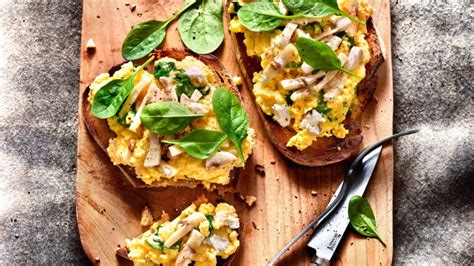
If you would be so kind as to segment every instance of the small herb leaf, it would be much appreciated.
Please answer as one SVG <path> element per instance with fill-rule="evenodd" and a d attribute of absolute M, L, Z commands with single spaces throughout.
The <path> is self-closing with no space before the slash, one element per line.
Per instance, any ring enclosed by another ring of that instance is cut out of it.
<path fill-rule="evenodd" d="M 303 37 L 299 37 L 296 42 L 296 47 L 300 56 L 302 60 L 308 64 L 316 70 L 328 71 L 339 70 L 349 74 L 355 76 L 362 78 L 356 74 L 346 69 L 341 66 L 341 62 L 333 50 L 325 43 L 321 41 L 318 41 Z"/>
<path fill-rule="evenodd" d="M 385 245 L 378 232 L 376 227 L 376 223 L 374 214 L 370 205 L 368 201 L 360 196 L 355 196 L 351 197 L 349 204 L 348 211 L 350 222 L 353 227 L 359 234 L 370 237 L 374 237 L 378 239 L 384 245 Z"/>
<path fill-rule="evenodd" d="M 120 79 L 112 80 L 99 89 L 94 96 L 94 98 L 91 107 L 91 113 L 96 117 L 101 119 L 105 119 L 113 116 L 116 114 L 123 103 L 127 98 L 133 89 L 136 75 L 147 65 L 155 58 L 151 56 L 144 64 L 137 68 L 133 74 L 129 77 L 124 79 Z"/>
<path fill-rule="evenodd" d="M 212 98 L 212 102 L 214 113 L 216 114 L 217 120 L 222 130 L 236 146 L 239 152 L 242 161 L 244 161 L 244 156 L 242 148 L 242 141 L 246 138 L 248 129 L 249 120 L 248 115 L 242 106 L 238 98 L 228 90 L 223 88 L 219 88 L 215 90 Z"/>
<path fill-rule="evenodd" d="M 152 20 L 146 21 L 135 26 L 132 29 L 127 35 L 123 43 L 122 48 L 122 55 L 125 59 L 130 60 L 134 60 L 139 59 L 145 56 L 151 52 L 162 43 L 166 35 L 166 31 L 169 24 L 174 20 L 183 12 L 193 4 L 195 3 L 195 0 L 185 2 L 184 6 L 171 17 L 165 21 Z"/>
<path fill-rule="evenodd" d="M 188 48 L 194 52 L 200 54 L 207 54 L 213 52 L 220 46 L 224 39 L 224 29 L 222 15 L 222 11 L 223 9 L 221 0 L 200 0 L 190 9 L 185 12 L 179 19 L 178 23 L 178 28 L 181 39 L 186 46 Z"/>
<path fill-rule="evenodd" d="M 271 2 L 253 2 L 248 4 L 244 5 L 238 10 L 237 15 L 241 23 L 247 28 L 252 31 L 269 31 L 274 29 L 281 25 L 282 21 L 285 19 L 290 19 L 302 17 L 304 16 L 302 14 L 298 14 L 291 16 L 286 16 L 280 12 L 279 8 L 275 3 Z"/>
<path fill-rule="evenodd" d="M 213 225 L 214 217 L 215 216 L 209 215 L 205 215 L 207 220 L 208 220 L 209 224 L 209 236 L 211 235 L 214 229 Z"/>
<path fill-rule="evenodd" d="M 309 17 L 320 18 L 332 15 L 334 14 L 346 17 L 360 24 L 366 25 L 365 23 L 354 17 L 340 10 L 336 0 L 283 0 L 284 5 L 294 14 L 304 14 L 305 17 Z"/>
<path fill-rule="evenodd" d="M 181 147 L 191 156 L 195 158 L 202 159 L 206 159 L 214 153 L 218 148 L 226 139 L 226 135 L 220 132 L 216 131 L 202 129 L 198 129 L 192 131 L 184 137 L 178 140 L 161 140 L 165 143 L 175 144 Z"/>
<path fill-rule="evenodd" d="M 146 105 L 140 117 L 142 122 L 145 127 L 154 133 L 160 135 L 174 135 L 181 132 L 194 120 L 203 116 L 204 115 L 192 113 L 182 103 L 168 101 L 166 102 L 159 102 Z"/>

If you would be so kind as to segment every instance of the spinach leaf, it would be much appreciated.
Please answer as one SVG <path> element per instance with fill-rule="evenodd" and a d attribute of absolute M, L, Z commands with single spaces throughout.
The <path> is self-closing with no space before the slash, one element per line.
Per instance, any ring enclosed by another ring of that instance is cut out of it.
<path fill-rule="evenodd" d="M 146 105 L 140 117 L 142 122 L 145 127 L 154 133 L 160 135 L 174 135 L 181 132 L 193 121 L 203 116 L 204 115 L 192 113 L 182 103 L 167 101 L 169 102 L 159 102 Z"/>
<path fill-rule="evenodd" d="M 316 70 L 328 71 L 339 70 L 351 75 L 361 78 L 360 76 L 342 67 L 341 62 L 333 50 L 325 43 L 321 41 L 318 41 L 303 37 L 299 37 L 296 42 L 296 47 L 300 56 L 302 60 L 308 64 Z"/>
<path fill-rule="evenodd" d="M 359 234 L 370 237 L 376 237 L 385 247 L 385 244 L 381 238 L 377 230 L 376 225 L 375 217 L 371 207 L 367 200 L 361 197 L 356 195 L 351 198 L 349 204 L 348 211 L 350 222 L 353 227 Z"/>
<path fill-rule="evenodd" d="M 164 242 L 161 239 L 158 232 L 159 232 L 159 226 L 157 230 L 153 235 L 145 239 L 145 242 L 153 248 L 162 252 L 165 250 Z"/>
<path fill-rule="evenodd" d="M 171 17 L 167 21 L 150 20 L 139 24 L 132 28 L 132 29 L 127 35 L 123 43 L 122 48 L 122 55 L 125 59 L 130 60 L 134 60 L 139 59 L 145 56 L 151 52 L 162 43 L 166 35 L 166 31 L 169 24 L 174 20 L 183 12 L 193 4 L 195 3 L 195 0 L 185 2 L 184 6 Z"/>
<path fill-rule="evenodd" d="M 244 156 L 242 148 L 242 141 L 246 138 L 248 129 L 249 120 L 248 115 L 242 106 L 238 98 L 233 93 L 226 89 L 222 88 L 217 88 L 213 94 L 212 101 L 213 109 L 220 127 L 222 130 L 236 146 L 242 160 L 244 162 Z"/>
<path fill-rule="evenodd" d="M 199 0 L 192 8 L 187 10 L 179 19 L 178 29 L 181 39 L 185 46 L 194 52 L 200 54 L 208 54 L 216 50 L 220 46 L 224 39 L 224 30 L 222 14 L 223 9 L 221 0 Z"/>
<path fill-rule="evenodd" d="M 105 119 L 114 116 L 118 111 L 120 107 L 130 94 L 134 87 L 135 76 L 155 58 L 152 56 L 142 65 L 136 69 L 134 73 L 129 77 L 124 79 L 120 79 L 112 80 L 99 89 L 94 96 L 94 98 L 91 107 L 91 113 L 96 117 L 101 119 Z"/>
<path fill-rule="evenodd" d="M 214 217 L 215 216 L 209 215 L 205 215 L 205 216 L 209 223 L 209 235 L 211 235 L 214 229 L 213 225 Z"/>
<path fill-rule="evenodd" d="M 226 135 L 220 132 L 216 131 L 202 129 L 192 130 L 189 134 L 178 140 L 167 139 L 161 141 L 165 143 L 175 144 L 181 147 L 191 156 L 195 158 L 202 159 L 206 159 L 212 155 L 217 149 L 226 139 Z"/>
<path fill-rule="evenodd" d="M 365 23 L 354 17 L 340 10 L 336 0 L 282 0 L 284 5 L 294 14 L 304 14 L 305 17 L 309 17 L 320 18 L 332 15 L 338 15 L 346 17 L 360 24 L 366 25 Z"/>
<path fill-rule="evenodd" d="M 154 72 L 154 76 L 158 79 L 161 77 L 169 77 L 171 72 L 175 70 L 176 70 L 176 66 L 174 62 L 163 62 L 161 61 L 156 63 L 155 65 Z"/>
<path fill-rule="evenodd" d="M 252 31 L 269 31 L 274 29 L 281 25 L 282 21 L 286 19 L 291 19 L 305 16 L 302 14 L 297 14 L 290 16 L 286 16 L 280 12 L 279 8 L 275 3 L 271 2 L 253 2 L 242 6 L 237 13 L 240 22 L 247 28 Z"/>

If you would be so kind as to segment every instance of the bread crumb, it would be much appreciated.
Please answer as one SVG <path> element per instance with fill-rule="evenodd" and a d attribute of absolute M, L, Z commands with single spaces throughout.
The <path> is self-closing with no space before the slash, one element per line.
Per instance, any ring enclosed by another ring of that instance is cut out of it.
<path fill-rule="evenodd" d="M 96 49 L 96 44 L 95 42 L 92 38 L 90 39 L 86 42 L 86 49 L 88 53 L 94 53 Z"/>
<path fill-rule="evenodd" d="M 311 191 L 311 195 L 313 196 L 317 196 L 318 192 L 317 194 L 317 191 L 313 191 L 315 190 Z"/>
<path fill-rule="evenodd" d="M 253 205 L 256 201 L 258 199 L 254 196 L 246 196 L 245 199 L 246 202 L 249 207 Z"/>
<path fill-rule="evenodd" d="M 147 206 L 145 206 L 142 211 L 140 223 L 140 225 L 144 227 L 149 226 L 153 224 L 153 218 L 152 214 L 150 210 Z"/>
<path fill-rule="evenodd" d="M 200 206 L 201 204 L 208 203 L 208 200 L 204 194 L 202 194 L 193 202 L 196 206 Z"/>
<path fill-rule="evenodd" d="M 239 76 L 236 76 L 232 77 L 233 82 L 237 85 L 237 86 L 242 85 L 242 78 Z"/>

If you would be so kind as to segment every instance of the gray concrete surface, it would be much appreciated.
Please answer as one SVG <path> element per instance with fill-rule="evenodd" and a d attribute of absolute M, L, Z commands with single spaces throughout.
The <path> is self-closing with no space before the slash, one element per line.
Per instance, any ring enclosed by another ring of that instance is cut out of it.
<path fill-rule="evenodd" d="M 416 127 L 423 129 L 420 134 L 398 141 L 395 145 L 395 231 L 394 264 L 399 265 L 466 265 L 474 263 L 473 156 L 472 142 L 473 116 L 473 39 L 472 20 L 473 6 L 467 1 L 394 1 L 392 5 L 393 28 L 392 32 L 395 100 L 395 131 Z M 77 104 L 79 73 L 79 52 L 81 17 L 81 2 L 53 0 L 0 0 L 0 265 L 13 264 L 87 264 L 81 249 L 75 223 L 74 201 Z"/>

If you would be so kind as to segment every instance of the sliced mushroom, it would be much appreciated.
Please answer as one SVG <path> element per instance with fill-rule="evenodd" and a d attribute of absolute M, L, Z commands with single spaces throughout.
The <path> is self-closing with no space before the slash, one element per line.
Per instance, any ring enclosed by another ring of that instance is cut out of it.
<path fill-rule="evenodd" d="M 209 170 L 229 163 L 238 159 L 237 158 L 234 154 L 225 151 L 221 151 L 216 153 L 206 160 L 205 164 L 205 168 Z"/>
<path fill-rule="evenodd" d="M 298 100 L 302 99 L 310 95 L 311 94 L 311 90 L 308 88 L 303 88 L 294 92 L 290 95 L 290 99 L 294 102 Z"/>
<path fill-rule="evenodd" d="M 290 124 L 290 120 L 291 120 L 289 107 L 285 104 L 275 104 L 272 106 L 273 114 L 274 112 L 273 120 L 274 120 L 282 127 L 286 127 Z"/>
<path fill-rule="evenodd" d="M 184 149 L 183 149 L 179 146 L 175 144 L 168 147 L 169 158 L 170 157 L 175 157 L 183 153 L 184 153 Z"/>
<path fill-rule="evenodd" d="M 313 75 L 305 77 L 298 77 L 300 78 L 282 80 L 281 82 L 281 86 L 286 90 L 294 90 L 305 87 L 314 83 L 318 79 L 324 76 L 326 73 L 322 71 L 319 72 Z"/>
<path fill-rule="evenodd" d="M 175 265 L 178 266 L 185 266 L 190 265 L 195 254 L 197 249 L 201 244 L 205 238 L 198 230 L 193 229 L 190 234 L 189 238 L 187 241 L 185 245 L 178 255 Z"/>
<path fill-rule="evenodd" d="M 330 36 L 332 37 L 328 37 L 326 41 L 326 44 L 331 47 L 332 50 L 337 50 L 342 42 L 342 38 L 341 38 L 337 36 Z"/>
<path fill-rule="evenodd" d="M 155 84 L 151 84 L 145 96 L 137 109 L 136 113 L 129 128 L 132 132 L 136 132 L 136 131 L 139 127 L 141 125 L 141 121 L 140 117 L 143 110 L 145 106 L 150 100 L 156 94 L 159 89 L 157 88 Z"/>
<path fill-rule="evenodd" d="M 319 40 L 323 39 L 328 36 L 332 35 L 338 32 L 346 30 L 350 25 L 352 22 L 349 18 L 343 17 L 336 22 L 336 28 L 329 30 L 325 31 L 316 37 L 315 40 Z"/>
<path fill-rule="evenodd" d="M 307 74 L 311 73 L 314 69 L 308 64 L 305 62 L 304 61 L 301 67 L 302 71 Z"/>
<path fill-rule="evenodd" d="M 177 101 L 176 88 L 177 87 L 173 84 L 173 80 L 171 78 L 167 77 L 160 77 L 159 79 L 160 83 L 164 86 L 163 95 L 163 99 L 166 101 Z"/>
<path fill-rule="evenodd" d="M 190 98 L 190 100 L 194 102 L 198 102 L 202 97 L 203 96 L 201 92 L 200 91 L 196 89 L 197 90 L 194 90 Z"/>
<path fill-rule="evenodd" d="M 228 226 L 232 229 L 238 229 L 240 226 L 240 222 L 238 217 L 230 216 L 228 212 L 226 211 L 222 211 L 224 212 L 217 212 L 215 216 L 214 217 L 214 221 L 218 224 L 222 225 L 223 226 Z"/>
<path fill-rule="evenodd" d="M 361 48 L 357 46 L 353 46 L 350 51 L 346 65 L 345 65 L 347 69 L 352 70 L 353 70 L 360 64 L 362 57 L 362 53 L 363 53 Z"/>
<path fill-rule="evenodd" d="M 293 23 L 288 23 L 285 27 L 281 34 L 277 36 L 273 42 L 273 45 L 276 47 L 283 47 L 289 44 L 290 41 L 293 34 L 297 28 L 298 25 Z"/>
<path fill-rule="evenodd" d="M 186 104 L 186 108 L 187 106 L 191 112 L 198 114 L 207 114 L 209 111 L 209 109 L 204 105 L 200 103 L 192 102 L 190 102 Z"/>
<path fill-rule="evenodd" d="M 358 0 L 350 0 L 349 3 L 349 13 L 351 16 L 356 18 L 357 17 L 358 7 Z M 357 31 L 357 22 L 351 21 L 351 23 L 349 26 L 346 30 L 347 35 L 350 37 L 354 37 Z"/>
<path fill-rule="evenodd" d="M 150 147 L 145 160 L 144 163 L 144 167 L 151 168 L 149 167 L 154 167 L 160 165 L 161 159 L 161 149 L 160 136 L 156 135 L 157 134 L 150 133 L 149 139 L 150 145 L 149 144 Z"/>
<path fill-rule="evenodd" d="M 339 72 L 339 70 L 335 70 L 327 73 L 323 79 L 317 84 L 311 88 L 313 92 L 318 92 L 329 84 L 336 76 Z M 340 53 L 338 56 L 339 60 L 341 61 L 341 65 L 345 65 L 347 61 L 347 57 L 344 53 Z"/>
<path fill-rule="evenodd" d="M 284 4 L 283 1 L 279 1 L 281 2 L 278 2 L 278 7 L 280 11 L 283 15 L 287 15 L 288 14 L 288 10 Z"/>
<path fill-rule="evenodd" d="M 316 135 L 321 133 L 321 128 L 320 130 L 319 124 L 320 122 L 324 122 L 325 120 L 320 113 L 315 110 L 312 110 L 311 113 L 307 114 L 302 120 L 300 123 L 300 127 L 308 129 L 311 133 Z"/>
<path fill-rule="evenodd" d="M 194 212 L 182 220 L 178 223 L 179 228 L 165 241 L 164 245 L 167 249 L 173 245 L 180 239 L 190 232 L 195 227 L 199 225 L 202 221 L 206 220 L 206 219 L 205 215 L 199 212 Z"/>
<path fill-rule="evenodd" d="M 265 82 L 272 79 L 279 73 L 283 70 L 285 65 L 290 62 L 296 60 L 298 57 L 298 52 L 293 44 L 288 44 L 282 52 L 264 69 L 263 73 L 262 82 Z"/>
<path fill-rule="evenodd" d="M 174 176 L 178 173 L 179 170 L 173 167 L 167 163 L 163 162 L 161 162 L 159 166 L 160 169 L 165 176 L 165 177 L 170 178 Z"/>
<path fill-rule="evenodd" d="M 191 67 L 185 71 L 185 73 L 190 79 L 192 84 L 196 86 L 202 86 L 206 85 L 205 72 L 200 68 L 196 66 L 193 66 Z"/>
<path fill-rule="evenodd" d="M 218 253 L 223 252 L 230 246 L 230 244 L 228 240 L 215 234 L 209 238 L 209 242 L 211 243 L 214 248 Z"/>

